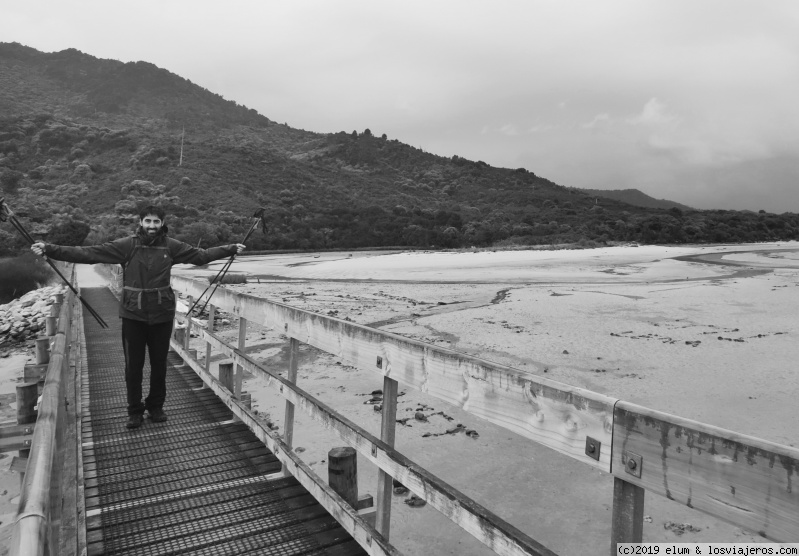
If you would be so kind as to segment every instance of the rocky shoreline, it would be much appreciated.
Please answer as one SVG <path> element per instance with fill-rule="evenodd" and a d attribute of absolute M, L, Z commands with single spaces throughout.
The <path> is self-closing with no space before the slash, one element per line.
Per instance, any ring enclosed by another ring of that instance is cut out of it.
<path fill-rule="evenodd" d="M 0 305 L 0 353 L 7 357 L 8 349 L 22 347 L 33 347 L 33 341 L 40 331 L 44 329 L 46 316 L 50 316 L 50 306 L 56 302 L 56 295 L 65 293 L 66 288 L 62 286 L 49 286 L 28 292 L 23 296 L 4 305 Z"/>

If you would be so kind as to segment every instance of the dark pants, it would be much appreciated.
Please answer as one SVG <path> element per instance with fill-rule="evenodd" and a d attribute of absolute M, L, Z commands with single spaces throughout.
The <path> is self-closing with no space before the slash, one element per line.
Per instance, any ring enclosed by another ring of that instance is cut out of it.
<path fill-rule="evenodd" d="M 173 323 L 171 320 L 167 322 L 154 324 L 123 318 L 122 323 L 122 339 L 125 358 L 125 375 L 128 405 L 127 410 L 129 415 L 142 414 L 146 410 L 162 409 L 166 395 L 166 386 L 167 358 Z M 142 391 L 143 371 L 145 360 L 145 350 L 148 350 L 151 370 L 149 394 L 142 404 Z"/>

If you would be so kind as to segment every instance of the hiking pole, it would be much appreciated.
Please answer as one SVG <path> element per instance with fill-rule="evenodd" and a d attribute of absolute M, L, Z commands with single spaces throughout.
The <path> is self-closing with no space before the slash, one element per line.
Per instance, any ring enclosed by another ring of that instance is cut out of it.
<path fill-rule="evenodd" d="M 214 286 L 205 303 L 198 313 L 198 315 L 202 314 L 216 290 L 232 264 L 237 254 L 238 253 L 234 253 L 216 275 L 206 288 L 189 309 L 187 312 L 187 318 L 191 318 L 191 313 L 211 286 Z M 262 206 L 254 213 L 253 218 L 256 218 L 243 240 L 239 243 L 245 243 L 254 231 L 260 221 L 262 229 L 266 234 L 266 228 L 264 220 L 264 214 L 265 210 Z"/>
<path fill-rule="evenodd" d="M 16 230 L 21 234 L 24 239 L 32 244 L 36 242 L 19 221 L 11 210 L 7 203 L 4 202 L 4 198 L 0 198 L 0 222 L 9 221 Z M 108 325 L 96 311 L 82 298 L 78 292 L 50 259 L 43 255 L 44 259 L 77 297 L 83 305 L 97 321 L 103 329 L 107 329 Z"/>

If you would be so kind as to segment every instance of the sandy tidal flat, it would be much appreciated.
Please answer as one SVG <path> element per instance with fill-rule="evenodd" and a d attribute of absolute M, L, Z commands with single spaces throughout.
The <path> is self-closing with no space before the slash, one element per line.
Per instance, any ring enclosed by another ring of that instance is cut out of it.
<path fill-rule="evenodd" d="M 249 274 L 249 283 L 229 287 L 315 312 L 371 326 L 516 367 L 521 370 L 655 409 L 796 447 L 798 377 L 793 369 L 799 353 L 797 322 L 799 307 L 799 244 L 786 243 L 729 246 L 625 247 L 572 251 L 350 253 L 303 254 L 242 258 L 232 270 Z M 399 450 L 560 554 L 606 554 L 608 550 L 612 478 L 401 385 L 397 445 Z M 299 384 L 373 433 L 379 433 L 379 415 L 367 400 L 383 384 L 379 374 L 356 370 L 335 357 L 302 348 Z M 413 508 L 403 503 L 408 494 L 395 498 L 392 541 L 408 554 L 489 554 L 430 508 Z M 763 542 L 759 537 L 652 494 L 646 497 L 645 541 Z M 326 450 L 341 443 L 300 415 L 295 436 L 304 458 L 324 477 Z M 288 355 L 276 332 L 251 327 L 247 342 L 256 357 L 273 368 L 285 369 Z M 268 392 L 259 378 L 251 377 L 245 384 L 263 418 L 282 425 L 282 402 Z M 361 463 L 361 491 L 374 493 L 376 472 Z M 217 263 L 205 269 L 181 268 L 175 272 L 204 277 L 219 270 Z M 684 534 L 672 524 L 691 524 Z M 419 421 L 414 416 L 421 411 L 427 420 Z"/>

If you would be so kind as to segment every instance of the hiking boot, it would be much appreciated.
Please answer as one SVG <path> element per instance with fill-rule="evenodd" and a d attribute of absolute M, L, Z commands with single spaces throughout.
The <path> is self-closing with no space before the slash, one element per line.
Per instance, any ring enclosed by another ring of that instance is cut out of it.
<path fill-rule="evenodd" d="M 167 421 L 167 417 L 162 408 L 148 410 L 150 417 L 151 421 L 158 423 Z"/>
<path fill-rule="evenodd" d="M 125 426 L 129 429 L 134 429 L 138 428 L 142 425 L 143 417 L 141 414 L 134 414 L 128 416 L 128 420 Z"/>

